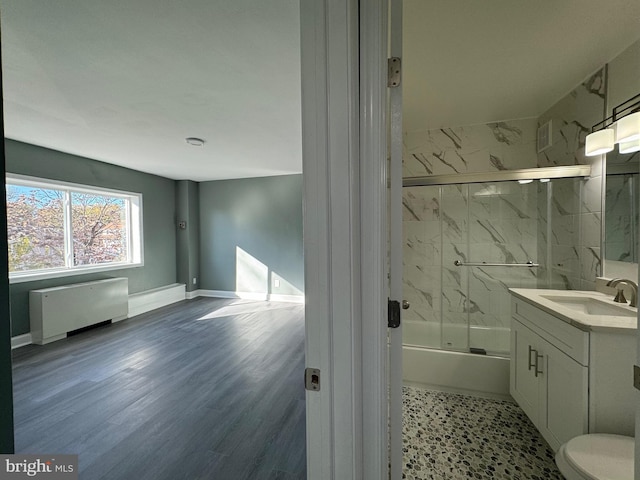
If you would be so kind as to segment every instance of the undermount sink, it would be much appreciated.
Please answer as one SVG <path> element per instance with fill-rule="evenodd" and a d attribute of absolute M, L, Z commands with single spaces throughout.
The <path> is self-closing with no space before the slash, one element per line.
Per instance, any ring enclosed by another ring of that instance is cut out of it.
<path fill-rule="evenodd" d="M 542 298 L 556 303 L 560 306 L 571 309 L 580 313 L 589 315 L 608 316 L 613 316 L 636 317 L 636 311 L 624 307 L 611 304 L 597 299 L 581 296 L 547 295 L 541 295 Z"/>

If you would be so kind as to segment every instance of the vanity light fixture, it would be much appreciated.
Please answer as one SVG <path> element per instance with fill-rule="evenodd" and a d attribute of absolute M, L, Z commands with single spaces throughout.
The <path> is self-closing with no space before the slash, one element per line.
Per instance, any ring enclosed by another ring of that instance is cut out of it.
<path fill-rule="evenodd" d="M 585 154 L 588 156 L 600 155 L 612 151 L 615 143 L 614 138 L 614 130 L 606 127 L 605 129 L 594 132 L 590 134 L 586 137 L 585 150 Z"/>
<path fill-rule="evenodd" d="M 627 154 L 636 152 L 640 151 L 640 138 L 637 139 L 625 142 L 621 142 L 619 145 L 619 152 L 622 154 Z"/>
<path fill-rule="evenodd" d="M 640 139 L 640 110 L 617 121 L 616 128 L 616 143 L 624 143 Z"/>
<path fill-rule="evenodd" d="M 540 178 L 539 181 L 541 183 L 546 183 L 550 181 L 550 178 Z"/>
<path fill-rule="evenodd" d="M 619 143 L 620 153 L 631 153 L 638 150 L 633 142 L 640 139 L 640 93 L 626 101 L 615 107 L 611 116 L 593 126 L 592 131 L 586 138 L 585 149 L 586 156 L 594 156 L 603 154 L 613 150 L 615 143 Z"/>
<path fill-rule="evenodd" d="M 533 181 L 533 179 L 519 179 L 518 182 L 520 184 L 525 184 L 532 183 Z"/>

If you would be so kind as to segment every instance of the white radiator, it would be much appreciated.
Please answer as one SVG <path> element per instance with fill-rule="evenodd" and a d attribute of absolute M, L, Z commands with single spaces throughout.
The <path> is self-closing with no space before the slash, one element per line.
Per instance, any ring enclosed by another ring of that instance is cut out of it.
<path fill-rule="evenodd" d="M 126 318 L 128 314 L 128 278 L 114 278 L 109 279 L 29 291 L 31 335 L 33 343 L 42 345 L 65 337 L 68 332 L 108 320 L 118 321 Z"/>

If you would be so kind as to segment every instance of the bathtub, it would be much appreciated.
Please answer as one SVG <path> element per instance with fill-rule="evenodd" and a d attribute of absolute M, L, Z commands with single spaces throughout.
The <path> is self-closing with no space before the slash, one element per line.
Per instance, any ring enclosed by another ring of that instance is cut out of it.
<path fill-rule="evenodd" d="M 441 331 L 440 325 L 406 320 L 403 324 L 403 381 L 410 383 L 415 383 L 453 390 L 473 392 L 502 396 L 509 396 L 509 358 L 505 356 L 491 355 L 482 355 L 425 347 L 420 345 L 435 345 L 439 343 Z M 484 345 L 487 350 L 509 352 L 509 329 L 489 329 L 481 327 L 471 327 L 470 334 L 474 340 L 473 344 Z M 467 327 L 463 325 L 448 325 L 445 329 L 445 344 L 466 345 Z"/>

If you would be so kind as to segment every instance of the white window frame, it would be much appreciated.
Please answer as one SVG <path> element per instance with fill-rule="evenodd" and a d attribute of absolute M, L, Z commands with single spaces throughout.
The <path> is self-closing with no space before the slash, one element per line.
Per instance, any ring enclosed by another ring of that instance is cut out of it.
<path fill-rule="evenodd" d="M 10 284 L 100 272 L 144 266 L 143 229 L 142 209 L 143 199 L 141 193 L 131 192 L 34 177 L 15 174 L 6 174 L 6 184 L 38 188 L 60 190 L 64 191 L 65 267 L 26 271 L 16 272 L 9 272 L 9 280 Z M 129 233 L 128 237 L 127 260 L 123 262 L 114 262 L 98 265 L 73 265 L 73 254 L 71 228 L 71 193 L 90 193 L 100 195 L 105 195 L 126 199 L 128 207 L 126 214 Z"/>

